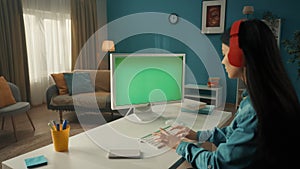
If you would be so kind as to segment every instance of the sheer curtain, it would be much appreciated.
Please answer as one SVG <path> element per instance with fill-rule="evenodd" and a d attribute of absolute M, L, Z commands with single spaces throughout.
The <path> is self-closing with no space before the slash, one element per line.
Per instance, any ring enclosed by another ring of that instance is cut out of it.
<path fill-rule="evenodd" d="M 29 70 L 29 74 L 31 94 L 31 104 L 34 105 L 45 103 L 45 93 L 48 86 L 53 83 L 50 74 L 60 72 L 71 71 L 71 30 L 70 7 L 70 0 L 23 0 L 23 10 L 28 57 Z"/>

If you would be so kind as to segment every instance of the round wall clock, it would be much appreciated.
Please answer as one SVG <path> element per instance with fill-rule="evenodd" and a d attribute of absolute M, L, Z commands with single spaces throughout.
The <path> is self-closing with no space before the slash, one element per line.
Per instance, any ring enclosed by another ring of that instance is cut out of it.
<path fill-rule="evenodd" d="M 176 13 L 172 13 L 168 16 L 170 17 L 168 18 L 170 23 L 172 24 L 176 24 L 178 22 L 179 18 L 177 14 Z"/>

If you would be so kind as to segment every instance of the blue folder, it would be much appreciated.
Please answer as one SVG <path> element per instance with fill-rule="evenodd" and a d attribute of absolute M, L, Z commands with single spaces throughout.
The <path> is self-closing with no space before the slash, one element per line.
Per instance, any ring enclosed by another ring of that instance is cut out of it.
<path fill-rule="evenodd" d="M 215 107 L 214 105 L 206 105 L 205 108 L 204 108 L 197 110 L 190 110 L 185 108 L 181 108 L 181 111 L 184 112 L 192 113 L 205 114 L 211 114 L 211 111 L 212 113 Z"/>
<path fill-rule="evenodd" d="M 45 156 L 44 155 L 40 155 L 40 156 L 33 157 L 25 159 L 25 163 L 27 168 L 33 168 L 45 165 L 47 165 L 48 162 Z"/>

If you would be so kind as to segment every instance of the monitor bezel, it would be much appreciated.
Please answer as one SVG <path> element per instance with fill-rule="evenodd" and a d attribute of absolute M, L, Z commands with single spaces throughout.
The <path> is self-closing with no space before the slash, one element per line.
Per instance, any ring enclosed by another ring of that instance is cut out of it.
<path fill-rule="evenodd" d="M 158 104 L 164 104 L 169 103 L 167 104 L 175 103 L 179 103 L 183 102 L 184 98 L 184 94 L 185 76 L 186 54 L 184 53 L 110 53 L 110 82 L 111 102 L 111 109 L 114 110 L 126 109 L 142 107 L 147 106 L 149 106 L 149 104 L 153 105 Z M 176 57 L 181 56 L 183 57 L 182 72 L 181 91 L 182 89 L 181 95 L 181 99 L 179 100 L 168 101 L 163 103 L 161 102 L 153 102 L 149 103 L 137 104 L 120 105 L 116 105 L 115 101 L 116 95 L 116 91 L 115 93 L 116 88 L 114 80 L 115 60 L 113 59 L 116 57 L 121 57 L 119 56 L 124 57 L 132 56 L 151 57 L 159 57 L 163 56 L 170 57 Z"/>

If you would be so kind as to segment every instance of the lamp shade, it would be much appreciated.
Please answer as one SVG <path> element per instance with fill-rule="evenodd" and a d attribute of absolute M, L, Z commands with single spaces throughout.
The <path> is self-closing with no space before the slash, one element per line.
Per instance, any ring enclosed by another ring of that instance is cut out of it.
<path fill-rule="evenodd" d="M 243 12 L 242 10 L 243 14 L 248 15 L 249 14 L 253 14 L 254 12 L 254 7 L 252 6 L 244 6 L 243 8 Z"/>
<path fill-rule="evenodd" d="M 110 51 L 108 52 L 111 52 L 115 51 L 115 46 L 113 41 L 109 40 L 104 40 L 102 44 L 102 51 L 106 52 Z"/>

